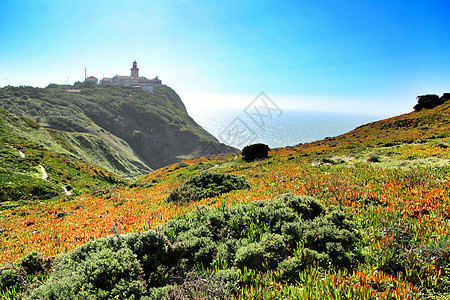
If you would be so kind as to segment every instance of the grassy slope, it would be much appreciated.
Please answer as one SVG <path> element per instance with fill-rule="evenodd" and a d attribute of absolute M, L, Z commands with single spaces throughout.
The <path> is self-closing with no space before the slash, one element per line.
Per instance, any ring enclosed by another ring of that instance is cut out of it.
<path fill-rule="evenodd" d="M 366 260 L 352 273 L 330 271 L 300 280 L 299 286 L 277 282 L 275 275 L 266 274 L 260 277 L 253 273 L 247 280 L 254 287 L 244 286 L 241 291 L 243 299 L 274 292 L 273 297 L 298 295 L 298 291 L 323 292 L 326 299 L 330 293 L 368 290 L 365 296 L 384 298 L 386 286 L 398 299 L 432 296 L 433 290 L 442 293 L 449 288 L 449 265 L 445 253 L 449 253 L 450 183 L 450 139 L 450 102 L 433 109 L 408 114 L 362 126 L 346 134 L 316 142 L 272 150 L 269 159 L 248 164 L 235 155 L 186 160 L 184 164 L 175 164 L 158 170 L 139 179 L 133 188 L 122 188 L 103 195 L 93 195 L 75 198 L 68 202 L 55 202 L 42 205 L 29 205 L 14 209 L 3 211 L 0 217 L 1 239 L 1 261 L 15 260 L 34 248 L 45 255 L 58 254 L 90 240 L 110 234 L 112 226 L 123 233 L 148 229 L 175 217 L 183 216 L 200 205 L 217 206 L 267 199 L 288 191 L 298 194 L 314 196 L 327 205 L 336 205 L 353 218 L 361 235 L 359 247 Z M 237 191 L 185 205 L 168 204 L 162 201 L 168 193 L 191 176 L 212 168 L 217 172 L 229 173 L 246 176 L 251 182 L 253 189 Z M 65 216 L 55 220 L 54 212 L 65 212 Z M 32 225 L 24 227 L 15 226 L 27 222 Z M 33 240 L 29 242 L 28 235 L 33 235 Z M 426 256 L 427 251 L 435 254 Z"/>
<path fill-rule="evenodd" d="M 157 88 L 153 94 L 143 91 L 137 91 L 127 87 L 84 85 L 77 86 L 79 94 L 66 91 L 75 87 L 52 85 L 44 89 L 28 87 L 7 87 L 0 89 L 0 107 L 17 114 L 31 118 L 43 126 L 57 131 L 52 131 L 54 137 L 65 149 L 87 162 L 96 164 L 122 177 L 135 178 L 156 168 L 178 161 L 178 157 L 186 157 L 204 154 L 210 144 L 214 144 L 219 152 L 229 153 L 235 150 L 219 143 L 216 139 L 197 124 L 189 117 L 182 102 L 176 93 L 168 87 Z M 59 145 L 54 151 L 62 153 Z M 32 135 L 27 137 L 33 139 Z"/>
<path fill-rule="evenodd" d="M 0 146 L 1 156 L 0 201 L 3 206 L 19 205 L 19 201 L 48 199 L 60 195 L 64 195 L 64 189 L 60 186 L 69 187 L 74 195 L 89 192 L 93 189 L 105 187 L 115 183 L 124 184 L 123 180 L 98 167 L 84 163 L 62 148 L 51 136 L 48 131 L 44 129 L 32 120 L 10 113 L 4 110 L 0 110 L 0 136 L 1 142 Z M 42 180 L 42 173 L 39 165 L 43 165 L 48 175 L 48 181 Z M 25 157 L 20 156 L 20 150 Z"/>

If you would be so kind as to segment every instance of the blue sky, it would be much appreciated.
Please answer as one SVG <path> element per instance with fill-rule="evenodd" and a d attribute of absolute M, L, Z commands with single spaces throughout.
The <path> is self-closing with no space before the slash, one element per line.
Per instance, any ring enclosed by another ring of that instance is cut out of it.
<path fill-rule="evenodd" d="M 144 1 L 56 1 L 22 0 L 18 1 L 2 1 L 0 8 L 0 84 L 44 86 L 50 83 L 73 83 L 84 78 L 84 69 L 98 78 L 129 74 L 133 59 L 137 60 L 140 74 L 150 78 L 157 75 L 177 92 L 190 110 L 229 106 L 244 107 L 263 90 L 282 108 L 376 113 L 391 115 L 411 111 L 418 94 L 450 92 L 450 0 L 387 1 L 383 0 L 265 1 L 164 0 Z"/>

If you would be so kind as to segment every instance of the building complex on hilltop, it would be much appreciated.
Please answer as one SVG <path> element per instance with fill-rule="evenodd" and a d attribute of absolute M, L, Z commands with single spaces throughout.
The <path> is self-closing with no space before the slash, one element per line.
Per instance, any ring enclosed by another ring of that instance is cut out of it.
<path fill-rule="evenodd" d="M 150 92 L 153 92 L 153 88 L 156 87 L 162 86 L 162 82 L 157 76 L 152 79 L 148 79 L 143 76 L 139 77 L 139 69 L 135 60 L 132 67 L 130 76 L 125 76 L 117 75 L 111 78 L 104 78 L 100 80 L 100 84 L 104 85 L 111 84 L 111 85 L 124 86 L 138 87 Z M 93 81 L 98 79 L 92 76 L 88 78 L 87 77 L 86 81 Z"/>

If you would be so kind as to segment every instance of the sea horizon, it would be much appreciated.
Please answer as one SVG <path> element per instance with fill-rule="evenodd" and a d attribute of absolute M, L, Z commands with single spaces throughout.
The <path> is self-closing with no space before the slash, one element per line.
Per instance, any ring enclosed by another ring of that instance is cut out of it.
<path fill-rule="evenodd" d="M 240 109 L 219 109 L 221 110 L 201 111 L 190 112 L 191 117 L 202 127 L 217 138 L 221 142 L 240 149 L 249 144 L 256 143 L 263 143 L 269 145 L 270 148 L 277 148 L 297 145 L 301 143 L 306 143 L 340 135 L 348 132 L 362 125 L 391 117 L 385 114 L 369 114 L 338 112 L 312 111 L 298 110 L 287 110 L 259 116 L 253 116 Z"/>

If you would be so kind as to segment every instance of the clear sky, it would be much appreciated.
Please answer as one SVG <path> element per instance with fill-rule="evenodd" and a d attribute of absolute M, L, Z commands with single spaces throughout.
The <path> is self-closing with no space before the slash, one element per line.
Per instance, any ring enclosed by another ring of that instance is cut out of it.
<path fill-rule="evenodd" d="M 446 0 L 315 0 L 282 1 L 222 0 L 135 0 L 131 1 L 99 0 L 95 1 L 22 0 L 18 1 L 2 1 L 0 5 L 0 85 L 28 85 L 44 87 L 50 83 L 73 83 L 84 78 L 84 67 L 89 74 L 99 78 L 130 74 L 133 59 L 137 60 L 141 75 L 151 78 L 157 75 L 180 95 L 190 110 L 229 105 L 245 107 L 262 90 L 282 108 L 396 114 L 411 111 L 418 94 L 450 92 L 450 1 Z"/>

